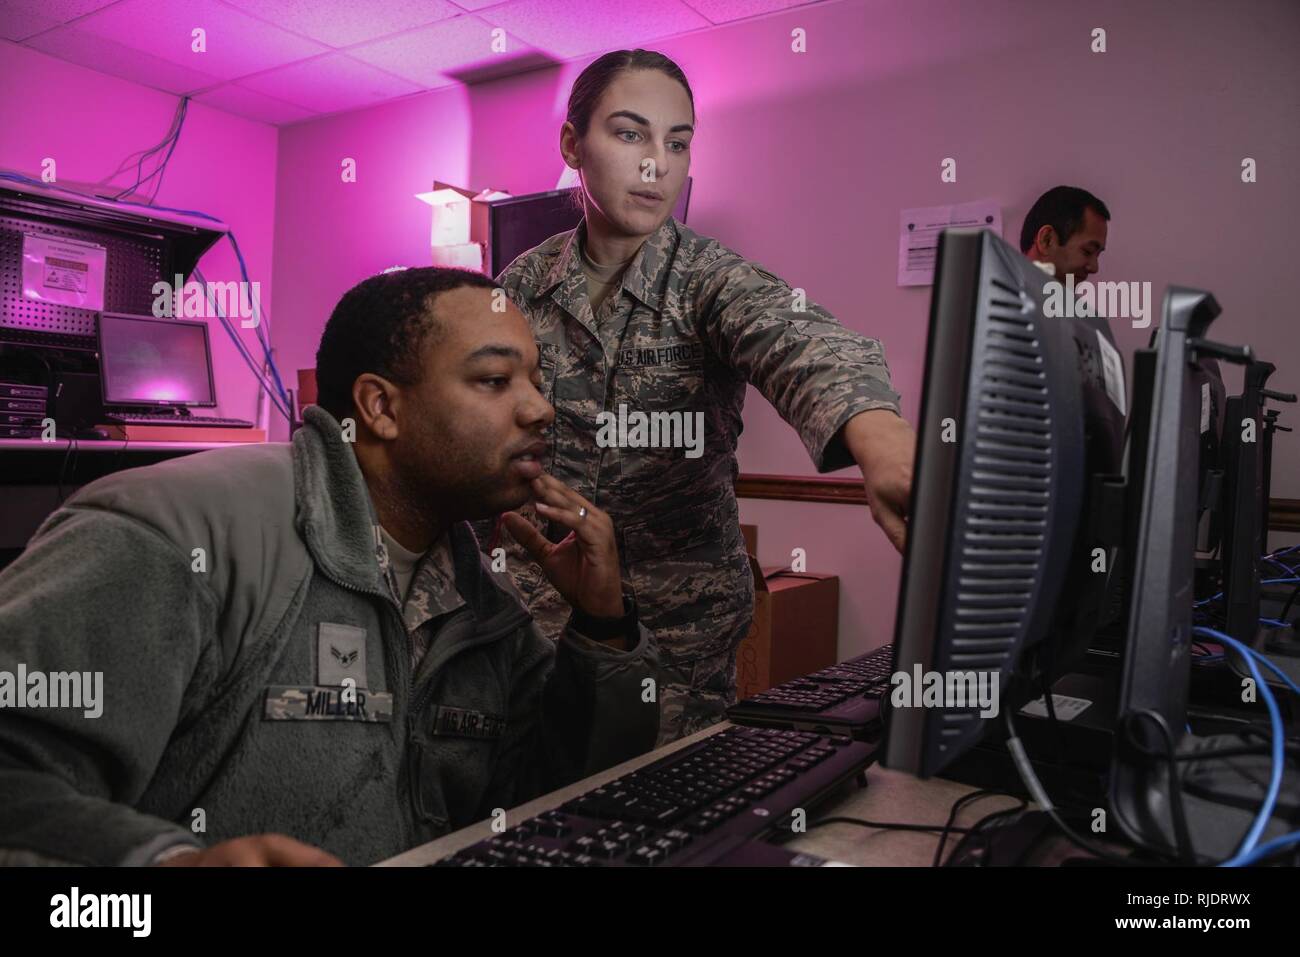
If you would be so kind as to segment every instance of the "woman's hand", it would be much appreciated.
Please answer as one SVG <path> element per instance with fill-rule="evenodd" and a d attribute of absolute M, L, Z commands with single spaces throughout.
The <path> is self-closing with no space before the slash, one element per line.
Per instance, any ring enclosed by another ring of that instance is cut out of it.
<path fill-rule="evenodd" d="M 906 421 L 889 409 L 880 409 L 859 413 L 846 423 L 843 430 L 843 441 L 862 471 L 868 503 L 873 517 L 900 554 L 905 547 L 916 441 L 915 432 Z"/>
<path fill-rule="evenodd" d="M 558 544 L 550 542 L 528 521 L 516 513 L 507 513 L 502 517 L 504 526 L 538 564 L 549 581 L 569 604 L 595 618 L 620 618 L 624 614 L 618 553 L 613 524 L 608 515 L 553 477 L 543 474 L 532 483 L 538 515 L 572 529 L 571 534 Z"/>

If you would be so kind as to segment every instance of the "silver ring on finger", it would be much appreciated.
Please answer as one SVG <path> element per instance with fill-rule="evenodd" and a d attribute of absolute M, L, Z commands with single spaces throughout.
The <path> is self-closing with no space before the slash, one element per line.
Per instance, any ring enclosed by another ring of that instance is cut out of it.
<path fill-rule="evenodd" d="M 584 520 L 588 513 L 588 509 L 584 506 L 580 506 L 578 513 L 578 520 Z"/>

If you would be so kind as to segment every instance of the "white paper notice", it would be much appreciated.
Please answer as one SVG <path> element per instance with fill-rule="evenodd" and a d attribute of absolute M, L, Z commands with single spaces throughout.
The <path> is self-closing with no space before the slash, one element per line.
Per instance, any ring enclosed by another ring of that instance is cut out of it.
<path fill-rule="evenodd" d="M 1001 209 L 993 200 L 981 200 L 957 205 L 904 209 L 900 212 L 900 228 L 898 270 L 898 286 L 932 284 L 939 234 L 943 229 L 961 227 L 990 229 L 1000 237 L 1002 232 Z"/>
<path fill-rule="evenodd" d="M 1102 368 L 1106 392 L 1117 407 L 1121 415 L 1127 416 L 1125 383 L 1123 362 L 1118 352 L 1110 343 L 1101 332 L 1096 331 L 1102 360 Z"/>
<path fill-rule="evenodd" d="M 69 239 L 63 239 L 24 233 L 23 246 L 23 298 L 94 311 L 103 311 L 106 265 L 106 247 Z"/>

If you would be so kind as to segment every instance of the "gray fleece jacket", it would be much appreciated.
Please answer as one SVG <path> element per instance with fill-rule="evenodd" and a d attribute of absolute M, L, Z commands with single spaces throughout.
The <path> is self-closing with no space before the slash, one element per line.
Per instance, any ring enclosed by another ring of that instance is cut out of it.
<path fill-rule="evenodd" d="M 373 514 L 363 475 L 334 418 L 313 406 L 292 442 L 210 451 L 112 475 L 88 485 L 46 520 L 19 559 L 0 573 L 0 692 L 8 673 L 9 705 L 0 693 L 0 860 L 94 864 L 147 864 L 163 849 L 184 842 L 206 845 L 243 835 L 277 831 L 325 849 L 351 864 L 373 863 L 652 748 L 658 729 L 658 704 L 643 701 L 643 680 L 654 676 L 657 660 L 643 628 L 637 646 L 626 653 L 587 639 L 571 626 L 558 644 L 541 636 L 503 574 L 493 574 L 465 523 L 450 532 L 458 589 L 466 605 L 444 617 L 414 675 L 407 632 L 375 559 Z M 32 674 L 102 672 L 101 714 L 85 707 L 17 707 L 13 696 L 20 670 L 28 676 L 26 705 L 34 703 Z"/>

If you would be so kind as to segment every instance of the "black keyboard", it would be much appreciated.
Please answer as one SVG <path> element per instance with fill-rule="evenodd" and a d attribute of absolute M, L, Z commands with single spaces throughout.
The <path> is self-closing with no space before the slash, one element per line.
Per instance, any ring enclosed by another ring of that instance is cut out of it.
<path fill-rule="evenodd" d="M 212 427 L 243 428 L 254 428 L 254 422 L 240 419 L 211 416 L 188 415 L 184 416 L 171 414 L 110 412 L 103 416 L 106 422 L 112 424 Z"/>
<path fill-rule="evenodd" d="M 888 685 L 892 667 L 892 646 L 886 646 L 876 651 L 832 666 L 799 679 L 795 679 L 767 690 L 746 700 L 750 703 L 818 711 L 823 710 L 852 696 L 860 696 L 869 691 L 879 692 Z"/>
<path fill-rule="evenodd" d="M 807 811 L 871 763 L 875 747 L 845 737 L 786 730 L 732 727 L 530 819 L 501 834 L 479 842 L 429 866 L 605 866 L 702 865 L 720 860 L 744 843 L 791 824 L 794 809 Z"/>
<path fill-rule="evenodd" d="M 776 686 L 742 701 L 728 710 L 728 718 L 739 723 L 751 723 L 842 731 L 853 734 L 868 734 L 879 725 L 879 701 L 889 688 L 893 665 L 893 645 L 887 645 L 874 651 Z"/>
<path fill-rule="evenodd" d="M 98 349 L 98 342 L 95 334 L 57 333 L 4 327 L 0 327 L 0 341 L 23 345 L 31 345 L 85 351 L 94 351 Z"/>

